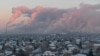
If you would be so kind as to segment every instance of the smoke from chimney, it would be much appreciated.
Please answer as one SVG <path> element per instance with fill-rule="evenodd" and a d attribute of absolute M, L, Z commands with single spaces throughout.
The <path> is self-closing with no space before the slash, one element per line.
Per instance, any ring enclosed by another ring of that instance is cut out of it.
<path fill-rule="evenodd" d="M 94 5 L 81 3 L 80 6 L 80 8 L 73 8 L 65 9 L 49 8 L 44 8 L 40 6 L 38 6 L 32 9 L 30 9 L 24 6 L 15 8 L 12 11 L 13 15 L 12 16 L 11 15 L 10 22 L 16 21 L 14 20 L 16 19 L 22 15 L 23 14 L 27 14 L 24 16 L 31 18 L 27 20 L 28 23 L 26 27 L 27 31 L 27 32 L 36 33 L 54 33 L 69 32 L 81 32 L 79 31 L 84 32 L 97 32 L 99 30 L 100 25 L 95 26 L 97 25 L 95 24 L 99 24 L 100 18 L 99 20 L 100 16 L 99 17 L 100 13 L 100 5 L 98 4 L 96 4 Z M 20 28 L 17 26 L 15 27 L 18 29 L 21 29 L 22 31 L 23 27 L 20 27 Z"/>

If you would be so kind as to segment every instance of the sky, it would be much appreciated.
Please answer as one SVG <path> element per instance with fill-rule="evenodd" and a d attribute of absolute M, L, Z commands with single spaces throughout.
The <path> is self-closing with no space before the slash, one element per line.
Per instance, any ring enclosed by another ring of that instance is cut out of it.
<path fill-rule="evenodd" d="M 11 9 L 19 6 L 27 6 L 27 7 L 32 9 L 33 8 L 37 6 L 49 7 L 60 8 L 61 9 L 65 9 L 74 7 L 78 7 L 79 4 L 82 3 L 97 4 L 100 3 L 100 0 L 0 0 L 0 28 L 5 28 L 6 24 L 9 20 L 10 16 L 12 15 L 11 11 L 13 10 Z M 16 22 L 18 22 L 24 19 L 19 19 L 21 20 L 16 20 Z M 22 18 L 24 17 L 19 17 Z"/>

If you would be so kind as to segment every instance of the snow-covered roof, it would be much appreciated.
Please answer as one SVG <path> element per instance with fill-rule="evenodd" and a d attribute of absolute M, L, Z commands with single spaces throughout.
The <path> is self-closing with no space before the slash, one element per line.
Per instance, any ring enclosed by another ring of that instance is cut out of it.
<path fill-rule="evenodd" d="M 0 49 L 2 49 L 3 45 L 0 45 Z"/>
<path fill-rule="evenodd" d="M 50 51 L 46 51 L 42 54 L 45 55 L 56 55 Z"/>
<path fill-rule="evenodd" d="M 4 52 L 8 55 L 12 54 L 12 51 L 6 51 Z"/>
<path fill-rule="evenodd" d="M 77 55 L 72 55 L 75 56 L 87 56 L 84 54 L 75 54 Z"/>
<path fill-rule="evenodd" d="M 65 45 L 66 44 L 72 43 L 69 41 L 65 41 Z"/>
<path fill-rule="evenodd" d="M 54 42 L 53 41 L 50 45 L 49 43 L 49 47 L 52 49 L 56 49 L 56 46 Z"/>
<path fill-rule="evenodd" d="M 41 54 L 37 54 L 34 56 L 41 56 Z"/>
<path fill-rule="evenodd" d="M 100 44 L 95 44 L 92 46 L 100 46 Z"/>
<path fill-rule="evenodd" d="M 28 46 L 25 47 L 27 48 L 33 48 L 33 46 L 32 45 L 28 45 Z"/>
<path fill-rule="evenodd" d="M 72 53 L 68 50 L 65 49 L 61 51 L 64 53 Z"/>
<path fill-rule="evenodd" d="M 34 53 L 38 53 L 42 51 L 40 50 L 42 49 L 38 48 L 37 49 L 32 52 Z"/>
<path fill-rule="evenodd" d="M 50 47 L 56 46 L 55 45 L 54 41 L 53 43 L 49 44 Z"/>
<path fill-rule="evenodd" d="M 74 46 L 71 44 L 66 45 L 69 47 L 70 47 Z"/>
<path fill-rule="evenodd" d="M 80 39 L 76 39 L 76 43 L 79 44 L 81 40 Z"/>
<path fill-rule="evenodd" d="M 15 55 L 10 55 L 13 56 L 17 56 Z"/>
<path fill-rule="evenodd" d="M 75 47 L 69 47 L 69 51 L 71 51 L 77 48 Z"/>

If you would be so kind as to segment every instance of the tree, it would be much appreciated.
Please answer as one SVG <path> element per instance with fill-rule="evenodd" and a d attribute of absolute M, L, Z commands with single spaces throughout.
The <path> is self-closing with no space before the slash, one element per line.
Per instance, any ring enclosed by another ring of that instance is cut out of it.
<path fill-rule="evenodd" d="M 70 53 L 66 53 L 62 56 L 71 56 L 71 54 Z"/>
<path fill-rule="evenodd" d="M 24 51 L 20 49 L 16 56 L 26 56 Z"/>
<path fill-rule="evenodd" d="M 98 47 L 95 52 L 96 54 L 96 56 L 100 56 L 100 47 Z"/>
<path fill-rule="evenodd" d="M 79 47 L 80 48 L 82 48 L 82 42 L 80 40 Z"/>
<path fill-rule="evenodd" d="M 89 56 L 94 56 L 93 53 L 92 49 L 90 49 L 88 54 L 86 55 Z"/>
<path fill-rule="evenodd" d="M 81 50 L 75 49 L 72 51 L 73 55 L 78 54 L 80 51 Z"/>

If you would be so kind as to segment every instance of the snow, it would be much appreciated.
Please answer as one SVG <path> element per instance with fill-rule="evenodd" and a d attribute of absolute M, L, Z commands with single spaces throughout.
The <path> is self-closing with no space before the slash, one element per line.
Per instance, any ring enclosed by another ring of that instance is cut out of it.
<path fill-rule="evenodd" d="M 76 39 L 76 44 L 79 44 L 81 40 L 80 39 Z"/>
<path fill-rule="evenodd" d="M 34 56 L 41 56 L 41 54 L 37 54 Z"/>
<path fill-rule="evenodd" d="M 48 56 L 50 55 L 55 56 L 55 54 L 50 51 L 45 51 L 43 55 L 43 56 L 47 55 Z"/>
<path fill-rule="evenodd" d="M 32 52 L 35 53 L 40 53 L 41 51 L 40 47 L 39 49 L 38 47 L 37 49 Z"/>
<path fill-rule="evenodd" d="M 94 44 L 94 46 L 100 46 L 100 44 Z"/>
<path fill-rule="evenodd" d="M 56 49 L 56 47 L 55 43 L 52 43 L 49 45 L 51 49 Z"/>
<path fill-rule="evenodd" d="M 0 49 L 2 49 L 3 45 L 0 45 Z"/>
<path fill-rule="evenodd" d="M 72 55 L 75 56 L 87 56 L 83 54 L 75 54 L 77 55 Z"/>
<path fill-rule="evenodd" d="M 73 45 L 71 44 L 66 45 L 69 47 L 73 47 Z"/>
<path fill-rule="evenodd" d="M 69 41 L 65 41 L 65 45 L 66 44 L 72 43 Z"/>
<path fill-rule="evenodd" d="M 4 52 L 8 55 L 12 54 L 12 51 L 6 51 Z"/>

